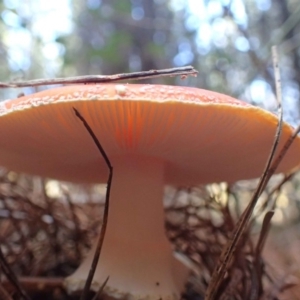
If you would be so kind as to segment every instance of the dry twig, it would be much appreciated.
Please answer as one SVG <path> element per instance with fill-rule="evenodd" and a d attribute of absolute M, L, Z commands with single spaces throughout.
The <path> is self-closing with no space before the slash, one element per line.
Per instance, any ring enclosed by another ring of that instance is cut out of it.
<path fill-rule="evenodd" d="M 105 161 L 109 170 L 109 175 L 107 183 L 106 197 L 104 211 L 103 220 L 101 229 L 100 234 L 97 245 L 90 270 L 81 296 L 80 300 L 85 300 L 87 298 L 93 278 L 100 256 L 102 246 L 104 241 L 106 229 L 108 221 L 109 209 L 109 203 L 110 195 L 112 180 L 113 172 L 113 168 L 108 157 L 106 153 L 93 131 L 82 115 L 74 108 L 73 108 L 77 117 L 81 120 L 83 124 L 92 138 L 94 142 Z M 99 290 L 102 291 L 103 288 Z M 106 281 L 107 282 L 108 278 Z"/>
<path fill-rule="evenodd" d="M 102 83 L 115 82 L 125 80 L 141 80 L 150 78 L 165 77 L 176 76 L 180 75 L 184 77 L 188 75 L 196 76 L 199 73 L 191 66 L 187 66 L 183 67 L 173 68 L 167 69 L 155 70 L 136 72 L 130 73 L 126 73 L 111 75 L 92 75 L 72 77 L 64 78 L 42 79 L 14 82 L 7 82 L 9 83 L 0 82 L 0 88 L 6 88 L 29 87 L 46 85 L 67 84 L 76 84 L 80 83 L 84 84 L 93 83 Z"/>

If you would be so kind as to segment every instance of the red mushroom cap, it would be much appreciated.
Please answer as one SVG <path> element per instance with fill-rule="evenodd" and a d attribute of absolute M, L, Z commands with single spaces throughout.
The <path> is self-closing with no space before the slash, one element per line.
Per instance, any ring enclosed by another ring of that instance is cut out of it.
<path fill-rule="evenodd" d="M 74 114 L 73 106 L 81 113 L 93 129 L 111 160 L 115 157 L 125 154 L 131 154 L 159 158 L 165 162 L 165 182 L 173 184 L 193 184 L 254 178 L 260 176 L 264 167 L 273 142 L 277 124 L 277 117 L 269 112 L 221 94 L 201 89 L 185 87 L 154 85 L 106 84 L 104 85 L 81 85 L 61 87 L 47 90 L 27 96 L 2 102 L 0 108 L 0 164 L 12 170 L 75 182 L 98 182 L 105 181 L 107 177 L 107 167 L 83 125 Z M 297 138 L 279 167 L 278 172 L 288 171 L 300 164 L 300 138 Z M 279 149 L 292 133 L 293 128 L 284 123 Z"/>

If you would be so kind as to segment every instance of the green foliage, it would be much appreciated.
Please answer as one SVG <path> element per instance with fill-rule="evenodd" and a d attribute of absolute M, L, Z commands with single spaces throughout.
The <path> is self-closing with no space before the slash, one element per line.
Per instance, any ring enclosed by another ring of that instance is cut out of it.
<path fill-rule="evenodd" d="M 122 53 L 131 46 L 131 36 L 128 32 L 124 31 L 119 31 L 108 37 L 105 44 L 100 50 L 94 49 L 90 49 L 91 51 L 90 50 L 91 57 L 94 56 L 98 56 L 107 64 L 121 64 L 124 60 L 124 56 L 122 56 Z"/>

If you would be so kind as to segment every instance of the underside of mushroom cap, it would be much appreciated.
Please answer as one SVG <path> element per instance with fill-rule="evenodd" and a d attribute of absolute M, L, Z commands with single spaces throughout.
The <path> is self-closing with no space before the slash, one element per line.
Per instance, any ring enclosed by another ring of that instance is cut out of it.
<path fill-rule="evenodd" d="M 98 182 L 105 181 L 107 177 L 107 169 L 103 160 L 81 123 L 75 115 L 73 108 L 77 109 L 91 126 L 113 163 L 113 157 L 130 154 L 157 158 L 165 162 L 165 181 L 172 184 L 184 184 L 188 185 L 220 181 L 233 181 L 258 177 L 264 168 L 274 137 L 277 124 L 277 117 L 271 113 L 224 95 L 200 89 L 184 87 L 151 85 L 107 84 L 103 85 L 92 85 L 70 86 L 52 89 L 1 103 L 0 112 L 0 164 L 12 170 L 75 182 Z M 277 171 L 287 171 L 300 164 L 300 140 L 298 137 Z M 279 150 L 292 133 L 292 128 L 284 123 Z"/>

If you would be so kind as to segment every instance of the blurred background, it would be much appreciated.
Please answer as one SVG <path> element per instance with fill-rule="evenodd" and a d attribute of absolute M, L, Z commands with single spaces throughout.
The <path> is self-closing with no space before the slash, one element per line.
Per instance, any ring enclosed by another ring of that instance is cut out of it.
<path fill-rule="evenodd" d="M 276 108 L 271 50 L 271 45 L 277 45 L 280 57 L 283 97 L 284 119 L 294 126 L 298 125 L 300 114 L 299 95 L 300 77 L 300 4 L 298 0 L 133 0 L 53 0 L 49 1 L 37 0 L 0 0 L 0 81 L 8 81 L 99 74 L 110 74 L 193 65 L 199 72 L 198 78 L 191 77 L 184 80 L 177 78 L 154 79 L 153 83 L 187 85 L 216 91 L 227 94 L 274 112 Z M 282 176 L 276 177 L 267 191 L 261 198 L 262 205 L 269 196 L 277 206 L 273 221 L 274 225 L 265 250 L 265 254 L 278 270 L 278 277 L 293 274 L 293 282 L 297 282 L 300 273 L 299 234 L 300 199 L 299 194 L 300 176 L 296 174 L 286 179 Z M 24 178 L 8 170 L 1 173 L 2 182 L 1 189 L 23 197 L 31 197 L 41 192 L 48 200 L 66 196 L 66 190 L 72 194 L 77 203 L 85 199 L 98 202 L 97 192 L 103 191 L 103 187 L 83 187 L 62 185 L 55 181 Z M 242 206 L 249 200 L 256 182 L 239 182 L 231 190 L 215 185 L 204 189 L 210 193 L 231 195 L 228 199 L 238 195 Z M 12 216 L 12 211 L 16 209 L 16 203 L 10 207 L 2 198 L 1 207 L 1 227 L 7 218 L 20 220 L 24 219 L 22 215 Z M 28 94 L 47 87 L 37 88 L 7 89 L 0 90 L 0 99 L 14 98 L 21 92 Z M 58 228 L 49 228 L 55 224 L 56 217 L 51 216 L 51 209 L 45 203 L 48 212 L 38 215 L 42 223 L 57 234 Z M 99 223 L 86 225 L 88 221 L 80 214 L 82 230 Z M 21 231 L 19 238 L 13 236 L 11 241 L 17 244 L 27 233 Z M 259 231 L 262 219 L 257 218 L 254 233 Z M 25 268 L 15 265 L 16 270 L 21 274 L 26 274 Z M 279 299 L 297 299 L 295 292 L 292 297 Z M 74 220 L 74 214 L 70 213 L 70 221 Z M 7 241 L 7 235 L 2 235 L 1 239 Z M 17 256 L 10 260 L 16 264 Z M 7 254 L 15 251 L 7 248 Z M 30 265 L 31 259 L 25 263 Z M 223 204 L 227 207 L 227 200 Z M 285 183 L 280 185 L 282 179 Z"/>
<path fill-rule="evenodd" d="M 285 119 L 295 125 L 299 117 L 299 49 L 300 33 L 299 28 L 300 6 L 297 0 L 156 0 L 152 1 L 140 0 L 75 0 L 54 0 L 50 1 L 34 0 L 4 0 L 0 2 L 1 66 L 1 80 L 8 80 L 42 78 L 91 74 L 111 74 L 177 66 L 192 65 L 199 70 L 199 77 L 183 81 L 176 79 L 160 80 L 165 82 L 195 86 L 226 93 L 271 110 L 275 109 L 273 90 L 273 75 L 271 59 L 271 45 L 278 45 L 280 54 L 280 63 L 283 84 Z M 2 91 L 4 98 L 11 96 L 10 91 Z"/>

